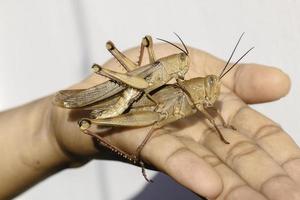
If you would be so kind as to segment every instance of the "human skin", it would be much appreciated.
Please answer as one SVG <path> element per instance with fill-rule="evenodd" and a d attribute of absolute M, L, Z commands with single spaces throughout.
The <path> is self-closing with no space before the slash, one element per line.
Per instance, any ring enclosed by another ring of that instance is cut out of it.
<path fill-rule="evenodd" d="M 287 75 L 275 68 L 254 64 L 240 64 L 223 78 L 220 98 L 221 106 L 217 107 L 227 122 L 235 127 L 237 131 L 219 127 L 230 144 L 225 144 L 220 140 L 215 132 L 201 116 L 195 115 L 178 121 L 158 130 L 144 147 L 141 153 L 141 157 L 146 163 L 167 174 L 179 183 L 201 196 L 211 199 L 268 199 L 272 200 L 281 199 L 300 199 L 300 153 L 299 148 L 289 135 L 274 122 L 251 108 L 246 104 L 274 101 L 286 95 L 290 87 L 290 81 Z M 0 140 L 0 199 L 12 198 L 45 178 L 65 168 L 83 164 L 95 158 L 104 158 L 107 154 L 96 146 L 91 137 L 80 132 L 77 121 L 73 119 L 71 110 L 60 108 L 52 105 L 52 95 L 21 106 L 0 113 L 0 125 L 1 129 Z M 219 74 L 225 62 L 205 52 L 190 48 L 191 67 L 185 79 L 210 74 Z M 133 153 L 146 135 L 149 127 L 144 128 L 118 128 L 105 135 L 106 140 L 129 153 Z M 83 81 L 70 88 L 87 88 L 105 81 L 100 75 L 92 75 Z M 178 51 L 169 45 L 161 44 L 154 47 L 157 57 L 169 55 Z M 113 59 L 103 65 L 111 69 L 120 70 L 119 64 Z M 125 52 L 131 58 L 137 58 L 139 50 L 135 48 Z M 108 159 L 120 159 L 117 155 Z M 148 62 L 145 56 L 144 63 Z"/>

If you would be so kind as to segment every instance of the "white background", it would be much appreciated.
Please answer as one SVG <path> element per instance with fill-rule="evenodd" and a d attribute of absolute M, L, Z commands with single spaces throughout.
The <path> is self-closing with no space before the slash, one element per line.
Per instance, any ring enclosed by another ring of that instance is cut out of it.
<path fill-rule="evenodd" d="M 0 0 L 0 110 L 19 105 L 62 89 L 84 78 L 89 72 L 91 64 L 95 62 L 102 63 L 111 57 L 104 47 L 106 40 L 113 40 L 120 49 L 125 49 L 139 44 L 142 37 L 147 34 L 175 41 L 173 31 L 179 33 L 188 45 L 203 49 L 224 59 L 228 57 L 238 37 L 243 32 L 247 33 L 241 43 L 237 56 L 250 47 L 255 45 L 256 49 L 247 56 L 246 61 L 278 66 L 290 75 L 293 84 L 289 95 L 277 102 L 253 106 L 282 125 L 299 144 L 300 138 L 299 108 L 300 94 L 300 1 L 290 0 L 214 1 L 179 0 L 159 1 L 150 0 L 118 1 L 112 0 L 108 1 L 48 0 L 43 1 L 33 0 L 22 1 L 12 0 Z M 152 173 L 155 183 L 147 185 L 140 173 L 140 169 L 129 165 L 117 162 L 101 161 L 94 161 L 81 168 L 66 170 L 44 181 L 15 199 L 93 199 L 115 200 L 124 199 L 197 199 L 193 194 L 176 184 L 164 175 Z"/>

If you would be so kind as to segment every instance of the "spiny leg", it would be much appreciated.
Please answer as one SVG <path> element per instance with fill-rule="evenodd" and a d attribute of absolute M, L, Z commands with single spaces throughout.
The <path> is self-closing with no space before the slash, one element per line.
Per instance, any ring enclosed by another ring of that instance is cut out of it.
<path fill-rule="evenodd" d="M 141 66 L 142 61 L 145 49 L 146 48 L 148 52 L 149 59 L 149 63 L 151 64 L 155 62 L 156 60 L 153 48 L 153 41 L 151 36 L 147 35 L 142 39 L 140 50 L 140 53 L 138 62 L 138 66 Z"/>
<path fill-rule="evenodd" d="M 115 126 L 113 125 L 122 126 L 132 126 L 136 127 L 141 126 L 146 126 L 154 124 L 159 121 L 161 117 L 159 113 L 154 112 L 150 111 L 139 111 L 141 112 L 129 113 L 125 114 L 117 116 L 118 117 L 103 119 L 83 119 L 79 121 L 79 125 L 81 129 L 84 133 L 92 136 L 98 139 L 100 143 L 107 147 L 113 151 L 135 163 L 139 163 L 142 169 L 142 173 L 144 177 L 148 182 L 153 182 L 147 178 L 143 161 L 140 158 L 140 152 L 142 148 L 150 137 L 151 136 L 150 134 L 146 140 L 144 139 L 142 143 L 145 143 L 141 146 L 140 144 L 137 149 L 140 149 L 138 154 L 136 150 L 134 154 L 129 154 L 114 146 L 105 141 L 104 138 L 88 130 L 89 127 L 90 129 L 91 124 L 106 125 Z"/>
<path fill-rule="evenodd" d="M 140 165 L 142 169 L 142 174 L 146 181 L 149 182 L 153 182 L 152 180 L 148 178 L 146 173 L 145 168 L 144 162 L 135 156 L 135 153 L 134 155 L 130 154 L 127 153 L 115 146 L 109 143 L 102 137 L 97 134 L 92 132 L 87 129 L 84 128 L 86 128 L 84 124 L 90 122 L 82 120 L 78 123 L 83 125 L 80 126 L 81 131 L 86 134 L 91 136 L 97 139 L 98 142 L 102 145 L 106 147 L 112 151 L 134 163 L 135 164 L 140 164 Z"/>
<path fill-rule="evenodd" d="M 104 146 L 111 150 L 112 151 L 125 158 L 132 162 L 136 163 L 137 161 L 134 156 L 131 155 L 127 153 L 115 146 L 109 143 L 102 137 L 95 133 L 87 129 L 90 128 L 91 124 L 90 121 L 83 119 L 78 122 L 80 129 L 82 132 L 95 138 Z"/>

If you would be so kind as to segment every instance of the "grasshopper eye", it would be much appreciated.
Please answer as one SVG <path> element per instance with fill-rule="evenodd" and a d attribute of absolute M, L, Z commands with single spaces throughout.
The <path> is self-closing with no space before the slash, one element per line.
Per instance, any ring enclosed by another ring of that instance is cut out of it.
<path fill-rule="evenodd" d="M 213 77 L 209 76 L 211 77 L 208 77 L 208 81 L 209 85 L 213 85 L 214 81 Z"/>
<path fill-rule="evenodd" d="M 179 58 L 180 56 L 180 60 L 184 61 L 186 59 L 186 55 L 184 53 L 180 53 Z"/>

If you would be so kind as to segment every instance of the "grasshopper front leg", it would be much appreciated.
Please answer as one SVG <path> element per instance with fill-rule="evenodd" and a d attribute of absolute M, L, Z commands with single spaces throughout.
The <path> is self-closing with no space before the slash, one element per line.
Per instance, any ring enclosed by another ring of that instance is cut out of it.
<path fill-rule="evenodd" d="M 224 137 L 221 132 L 217 125 L 216 124 L 213 117 L 206 111 L 203 105 L 197 104 L 196 106 L 198 111 L 199 111 L 204 114 L 205 118 L 207 118 L 214 127 L 216 130 L 221 140 L 226 144 L 230 144 Z"/>
<path fill-rule="evenodd" d="M 231 128 L 233 130 L 237 130 L 234 126 L 227 123 L 226 122 L 221 114 L 216 107 L 209 107 L 209 109 L 212 109 L 217 115 L 221 121 L 223 126 L 223 127 L 227 128 Z M 206 107 L 205 109 L 207 109 Z"/>

